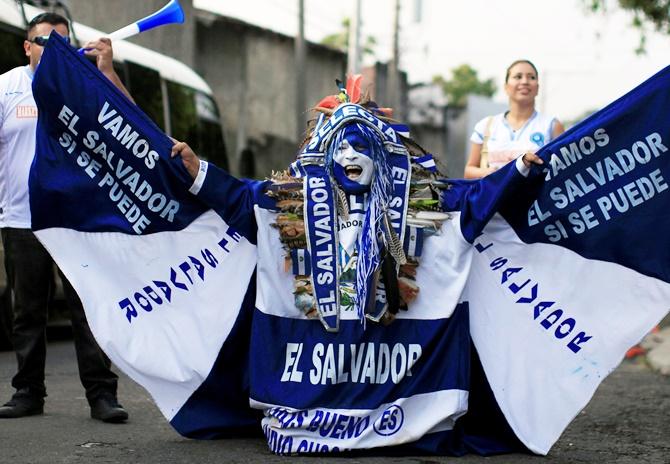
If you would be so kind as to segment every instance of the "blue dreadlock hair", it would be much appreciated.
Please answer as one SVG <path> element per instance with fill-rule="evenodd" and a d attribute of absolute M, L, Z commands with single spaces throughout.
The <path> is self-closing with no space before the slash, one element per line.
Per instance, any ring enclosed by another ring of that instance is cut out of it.
<path fill-rule="evenodd" d="M 370 149 L 375 169 L 370 189 L 369 202 L 361 232 L 358 241 L 358 258 L 356 272 L 357 276 L 356 291 L 356 305 L 358 316 L 365 325 L 365 307 L 368 299 L 373 276 L 381 263 L 381 251 L 384 245 L 383 218 L 392 197 L 392 191 L 391 171 L 386 150 L 379 134 L 368 125 L 356 121 L 355 126 L 370 143 Z M 333 179 L 333 159 L 344 138 L 344 131 L 342 127 L 334 136 L 327 148 L 325 155 L 325 166 L 329 176 Z"/>

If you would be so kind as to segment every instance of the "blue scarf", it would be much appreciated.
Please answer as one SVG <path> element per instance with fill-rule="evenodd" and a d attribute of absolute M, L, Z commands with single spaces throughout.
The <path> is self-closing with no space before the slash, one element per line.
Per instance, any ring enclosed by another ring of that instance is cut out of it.
<path fill-rule="evenodd" d="M 358 260 L 357 264 L 356 309 L 361 322 L 365 323 L 366 318 L 378 321 L 388 309 L 384 282 L 378 278 L 383 258 L 392 241 L 403 244 L 411 174 L 409 154 L 395 129 L 359 105 L 348 103 L 339 106 L 328 119 L 321 115 L 314 130 L 310 141 L 290 170 L 295 177 L 304 177 L 305 199 L 305 218 L 308 249 L 312 260 L 311 275 L 317 309 L 320 319 L 328 331 L 335 332 L 339 330 L 339 276 L 337 224 L 337 212 L 332 174 L 332 155 L 342 141 L 342 127 L 355 122 L 371 141 L 373 158 L 375 165 L 375 174 L 371 187 L 370 199 L 357 246 Z M 395 273 L 400 263 L 395 263 Z"/>

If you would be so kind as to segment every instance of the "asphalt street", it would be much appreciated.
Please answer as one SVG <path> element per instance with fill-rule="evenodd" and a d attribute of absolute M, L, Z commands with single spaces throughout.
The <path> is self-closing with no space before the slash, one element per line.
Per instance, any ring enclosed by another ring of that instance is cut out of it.
<path fill-rule="evenodd" d="M 126 377 L 120 380 L 119 399 L 131 415 L 128 423 L 119 425 L 102 423 L 91 419 L 83 390 L 78 379 L 73 344 L 68 341 L 49 343 L 46 375 L 49 395 L 43 416 L 0 421 L 0 463 L 211 463 L 317 462 L 317 458 L 278 457 L 271 454 L 261 438 L 212 441 L 196 441 L 182 438 L 171 429 L 145 391 Z M 471 455 L 460 458 L 434 457 L 349 457 L 347 463 L 414 463 L 421 464 L 451 462 L 458 463 L 538 463 L 651 463 L 666 464 L 670 462 L 670 377 L 653 372 L 642 359 L 626 361 L 604 381 L 591 402 L 569 427 L 547 457 L 518 454 L 485 458 Z M 0 352 L 0 401 L 5 402 L 13 392 L 9 382 L 16 368 L 13 352 Z M 344 462 L 336 458 L 319 458 L 318 462 Z"/>

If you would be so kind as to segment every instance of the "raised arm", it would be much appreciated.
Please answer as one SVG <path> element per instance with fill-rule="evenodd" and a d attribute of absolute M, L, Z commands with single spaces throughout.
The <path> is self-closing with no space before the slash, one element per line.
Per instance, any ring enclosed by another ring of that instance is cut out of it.
<path fill-rule="evenodd" d="M 113 52 L 111 40 L 107 38 L 101 38 L 97 40 L 88 42 L 83 46 L 85 55 L 95 57 L 97 67 L 128 99 L 134 103 L 134 100 L 120 79 L 113 66 Z"/>
<path fill-rule="evenodd" d="M 274 203 L 265 193 L 266 187 L 270 182 L 238 179 L 219 167 L 200 159 L 186 143 L 175 141 L 171 155 L 173 157 L 180 156 L 184 166 L 194 181 L 189 191 L 195 195 L 209 207 L 215 211 L 229 224 L 254 244 L 257 228 L 254 213 L 254 206 L 258 205 L 265 208 L 272 208 Z"/>
<path fill-rule="evenodd" d="M 497 212 L 505 198 L 514 190 L 516 186 L 528 176 L 532 164 L 542 165 L 543 161 L 536 155 L 532 153 L 527 153 L 517 159 L 515 163 L 509 163 L 490 175 L 478 180 L 450 180 L 451 188 L 443 192 L 442 205 L 443 209 L 448 212 L 461 212 L 461 231 L 465 239 L 470 242 L 474 241 L 484 228 L 493 215 Z"/>

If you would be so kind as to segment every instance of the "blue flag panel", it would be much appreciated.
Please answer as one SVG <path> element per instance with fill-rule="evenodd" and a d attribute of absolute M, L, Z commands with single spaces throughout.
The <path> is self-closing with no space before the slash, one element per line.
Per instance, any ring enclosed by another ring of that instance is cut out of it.
<path fill-rule="evenodd" d="M 178 159 L 170 160 L 172 141 L 135 105 L 123 95 L 85 58 L 76 53 L 56 34 L 52 34 L 35 75 L 33 86 L 34 96 L 39 108 L 35 161 L 30 176 L 30 197 L 34 231 L 51 227 L 64 227 L 87 232 L 116 231 L 135 235 L 182 229 L 207 210 L 183 187 L 191 184 L 190 177 Z"/>
<path fill-rule="evenodd" d="M 670 237 L 670 217 L 667 213 L 669 194 L 668 183 L 670 176 L 670 125 L 666 122 L 670 103 L 670 68 L 665 68 L 647 81 L 576 126 L 538 151 L 546 164 L 532 186 L 513 199 L 503 211 L 503 215 L 525 242 L 555 244 L 572 250 L 587 258 L 617 263 L 647 275 L 670 282 L 670 247 L 662 246 L 653 237 Z"/>

